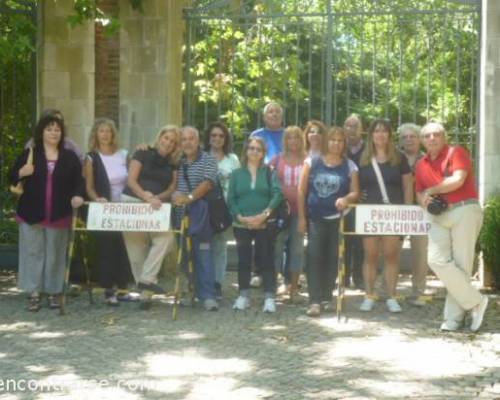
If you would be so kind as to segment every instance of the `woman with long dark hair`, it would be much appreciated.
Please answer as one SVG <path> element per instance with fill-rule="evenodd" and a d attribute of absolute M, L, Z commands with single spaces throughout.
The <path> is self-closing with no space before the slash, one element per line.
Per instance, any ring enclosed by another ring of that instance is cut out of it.
<path fill-rule="evenodd" d="M 232 138 L 228 128 L 224 123 L 218 121 L 210 124 L 206 130 L 205 141 L 206 150 L 210 152 L 217 160 L 218 170 L 218 179 L 225 196 L 226 200 L 230 176 L 234 170 L 240 167 L 240 163 L 238 157 L 232 151 Z M 213 263 L 215 271 L 215 286 L 216 296 L 219 301 L 222 297 L 222 287 L 227 267 L 227 241 L 232 235 L 232 229 L 227 229 L 226 231 L 214 234 L 211 242 Z"/>
<path fill-rule="evenodd" d="M 373 121 L 368 131 L 367 143 L 360 158 L 360 186 L 365 195 L 364 202 L 368 204 L 412 204 L 413 198 L 412 174 L 405 155 L 398 151 L 393 141 L 392 128 L 389 121 L 382 119 Z M 364 257 L 363 272 L 366 296 L 360 308 L 361 311 L 371 311 L 376 303 L 375 286 L 379 256 L 382 251 L 384 258 L 384 275 L 387 293 L 386 305 L 389 311 L 394 313 L 401 312 L 401 307 L 396 298 L 396 291 L 399 269 L 401 242 L 400 236 L 394 235 L 381 236 L 375 235 L 363 237 Z M 375 167 L 379 169 L 382 182 L 378 181 Z M 385 187 L 386 196 L 383 192 Z"/>

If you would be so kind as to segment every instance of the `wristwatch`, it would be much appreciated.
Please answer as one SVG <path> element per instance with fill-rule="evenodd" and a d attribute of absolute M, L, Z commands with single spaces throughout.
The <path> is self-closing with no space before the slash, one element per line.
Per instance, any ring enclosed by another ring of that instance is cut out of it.
<path fill-rule="evenodd" d="M 271 213 L 269 210 L 265 210 L 263 213 L 267 219 L 270 215 Z"/>
<path fill-rule="evenodd" d="M 194 201 L 194 195 L 193 197 L 192 193 L 189 193 L 187 196 L 188 198 L 191 202 Z"/>

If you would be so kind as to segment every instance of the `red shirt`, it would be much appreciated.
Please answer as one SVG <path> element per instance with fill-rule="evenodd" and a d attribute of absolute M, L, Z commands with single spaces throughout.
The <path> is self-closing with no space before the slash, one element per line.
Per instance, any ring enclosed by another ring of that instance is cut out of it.
<path fill-rule="evenodd" d="M 431 160 L 428 154 L 427 154 L 417 162 L 415 174 L 415 178 L 416 192 L 421 192 L 442 182 L 446 176 L 451 176 L 455 170 L 465 170 L 467 174 L 464 184 L 456 190 L 445 194 L 441 194 L 450 204 L 469 199 L 478 199 L 478 195 L 477 191 L 472 167 L 472 163 L 468 153 L 463 147 L 455 146 L 452 155 L 447 163 L 448 152 L 450 147 L 446 144 L 436 159 Z"/>

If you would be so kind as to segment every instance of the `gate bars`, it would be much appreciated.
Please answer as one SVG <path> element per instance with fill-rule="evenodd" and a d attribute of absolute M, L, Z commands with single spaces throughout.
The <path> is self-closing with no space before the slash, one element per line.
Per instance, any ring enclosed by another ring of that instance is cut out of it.
<path fill-rule="evenodd" d="M 389 118 L 395 126 L 405 122 L 423 123 L 432 118 L 442 120 L 452 132 L 453 141 L 466 145 L 474 152 L 477 132 L 480 1 L 464 1 L 428 0 L 400 2 L 327 0 L 323 6 L 317 1 L 227 1 L 203 2 L 204 6 L 185 10 L 186 30 L 184 98 L 184 123 L 205 127 L 211 121 L 220 119 L 226 122 L 239 139 L 262 124 L 260 112 L 266 101 L 277 100 L 285 106 L 284 124 L 302 125 L 311 118 L 318 118 L 329 124 L 340 125 L 349 114 L 358 112 L 366 121 L 380 116 Z"/>

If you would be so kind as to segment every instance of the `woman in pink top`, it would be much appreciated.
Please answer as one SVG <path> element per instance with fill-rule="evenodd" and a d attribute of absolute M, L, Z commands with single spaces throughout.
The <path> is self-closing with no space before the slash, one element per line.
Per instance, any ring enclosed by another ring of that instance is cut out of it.
<path fill-rule="evenodd" d="M 275 248 L 275 266 L 277 270 L 283 272 L 284 268 L 284 262 L 283 255 L 286 251 L 287 263 L 290 269 L 290 281 L 287 290 L 292 300 L 296 297 L 298 289 L 298 281 L 303 267 L 304 251 L 304 235 L 297 230 L 298 216 L 297 196 L 298 192 L 298 185 L 304 161 L 306 157 L 305 143 L 303 131 L 297 126 L 290 126 L 285 129 L 283 139 L 283 152 L 271 160 L 270 166 L 277 171 L 277 174 L 282 187 L 283 194 L 289 203 L 292 217 L 291 222 L 288 228 L 280 232 L 277 238 Z"/>

